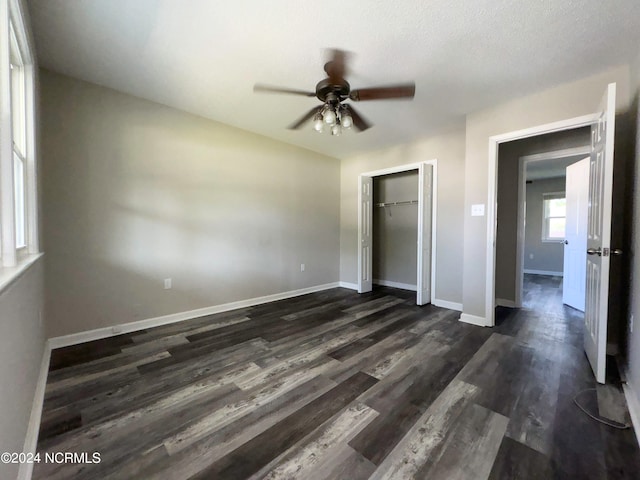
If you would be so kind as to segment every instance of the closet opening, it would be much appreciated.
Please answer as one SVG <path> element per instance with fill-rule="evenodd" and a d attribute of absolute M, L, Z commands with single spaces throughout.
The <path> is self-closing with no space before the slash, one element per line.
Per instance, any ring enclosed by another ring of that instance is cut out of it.
<path fill-rule="evenodd" d="M 435 231 L 437 162 L 433 161 L 424 162 L 361 174 L 359 178 L 358 267 L 358 292 L 363 293 L 371 291 L 375 285 L 397 288 L 416 292 L 416 304 L 421 305 L 433 302 L 435 278 Z"/>

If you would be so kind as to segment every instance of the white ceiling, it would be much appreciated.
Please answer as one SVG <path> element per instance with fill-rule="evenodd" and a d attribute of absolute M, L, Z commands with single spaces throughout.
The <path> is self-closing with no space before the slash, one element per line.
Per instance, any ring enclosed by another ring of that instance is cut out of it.
<path fill-rule="evenodd" d="M 574 163 L 583 159 L 589 156 L 586 154 L 582 154 L 569 157 L 537 161 L 528 163 L 526 169 L 526 180 L 539 180 L 551 178 L 564 177 L 566 176 L 566 167 Z"/>
<path fill-rule="evenodd" d="M 462 120 L 465 114 L 520 95 L 589 75 L 607 67 L 628 62 L 637 53 L 640 42 L 640 1 L 636 0 L 394 0 L 326 0 L 314 2 L 295 0 L 188 0 L 31 0 L 29 4 L 39 63 L 46 68 L 187 111 L 266 136 L 340 158 L 421 138 Z M 415 100 L 360 102 L 359 112 L 376 126 L 365 132 L 334 137 L 315 133 L 310 125 L 296 132 L 285 128 L 317 103 L 316 98 L 252 93 L 255 82 L 312 90 L 323 76 L 324 49 L 336 47 L 354 53 L 348 78 L 353 88 L 416 80 Z"/>

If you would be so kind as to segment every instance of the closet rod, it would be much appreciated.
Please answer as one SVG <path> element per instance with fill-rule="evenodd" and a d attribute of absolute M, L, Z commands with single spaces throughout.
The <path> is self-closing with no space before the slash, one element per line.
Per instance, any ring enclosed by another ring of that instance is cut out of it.
<path fill-rule="evenodd" d="M 410 201 L 389 202 L 383 203 L 378 203 L 374 205 L 377 207 L 382 207 L 395 206 L 408 205 L 417 204 L 419 200 L 408 200 Z"/>

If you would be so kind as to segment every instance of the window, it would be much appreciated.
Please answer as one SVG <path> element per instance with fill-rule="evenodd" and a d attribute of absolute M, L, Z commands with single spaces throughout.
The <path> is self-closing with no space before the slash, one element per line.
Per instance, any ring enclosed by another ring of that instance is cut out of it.
<path fill-rule="evenodd" d="M 10 0 L 0 4 L 0 46 L 3 50 L 0 62 L 0 249 L 0 274 L 3 267 L 11 267 L 21 264 L 23 259 L 28 260 L 28 254 L 36 254 L 39 250 L 37 243 L 37 217 L 34 106 L 34 70 L 32 50 L 21 10 L 22 2 Z"/>
<path fill-rule="evenodd" d="M 566 214 L 566 200 L 564 191 L 559 193 L 547 193 L 543 194 L 543 215 L 542 240 L 552 242 L 564 240 L 565 236 Z"/>
<path fill-rule="evenodd" d="M 27 134 L 26 121 L 26 97 L 24 65 L 13 28 L 10 29 L 11 37 L 10 51 L 11 59 L 10 69 L 11 75 L 11 89 L 13 157 L 14 180 L 13 184 L 14 204 L 15 247 L 21 249 L 26 247 L 26 229 L 27 225 L 26 218 L 25 200 L 26 188 L 25 182 L 26 154 L 26 138 Z"/>

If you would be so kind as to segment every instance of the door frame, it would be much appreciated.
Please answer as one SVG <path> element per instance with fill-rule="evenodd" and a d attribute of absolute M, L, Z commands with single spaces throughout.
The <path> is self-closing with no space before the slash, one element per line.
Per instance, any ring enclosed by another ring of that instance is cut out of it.
<path fill-rule="evenodd" d="M 361 185 L 363 177 L 370 177 L 370 178 L 409 171 L 417 170 L 419 175 L 418 196 L 418 207 L 417 264 L 417 270 L 416 295 L 421 291 L 422 285 L 421 267 L 424 266 L 422 248 L 422 216 L 420 213 L 424 207 L 423 202 L 425 186 L 421 180 L 424 166 L 432 166 L 432 207 L 431 250 L 431 290 L 429 302 L 434 304 L 435 300 L 436 258 L 437 244 L 436 240 L 437 210 L 437 159 L 430 160 L 396 166 L 378 170 L 361 173 L 358 178 L 358 185 Z M 359 186 L 358 194 L 358 292 L 362 292 L 362 278 L 361 271 L 363 263 L 361 246 L 363 233 L 362 212 L 362 193 Z"/>
<path fill-rule="evenodd" d="M 516 263 L 515 291 L 514 308 L 522 308 L 522 299 L 524 266 L 525 223 L 526 217 L 525 205 L 526 195 L 526 168 L 529 163 L 550 160 L 557 160 L 570 157 L 584 155 L 589 156 L 590 152 L 590 144 L 581 147 L 577 147 L 523 156 L 519 158 L 518 175 L 518 195 L 517 228 Z"/>
<path fill-rule="evenodd" d="M 498 158 L 499 144 L 535 136 L 589 126 L 597 122 L 599 116 L 595 113 L 586 115 L 567 119 L 489 137 L 488 176 L 487 216 L 486 225 L 487 230 L 486 247 L 486 276 L 485 309 L 486 326 L 495 327 L 495 273 L 497 214 L 497 198 Z"/>

